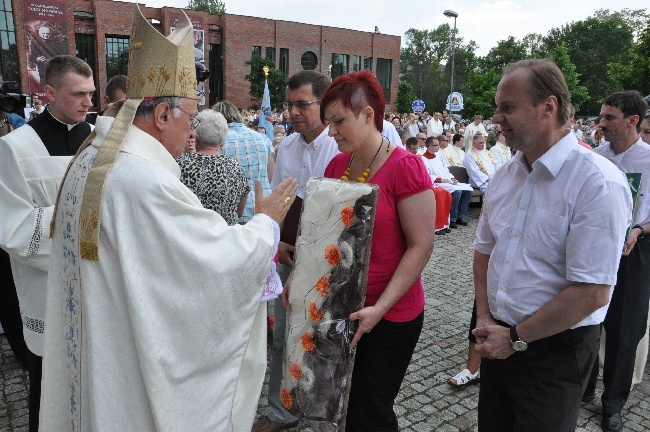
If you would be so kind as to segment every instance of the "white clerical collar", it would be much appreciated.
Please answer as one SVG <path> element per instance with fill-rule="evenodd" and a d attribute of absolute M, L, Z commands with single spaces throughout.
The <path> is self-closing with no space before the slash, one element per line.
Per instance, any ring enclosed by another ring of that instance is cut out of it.
<path fill-rule="evenodd" d="M 69 124 L 62 121 L 56 118 L 49 108 L 48 111 L 52 117 L 54 119 L 60 123 L 67 126 L 68 131 L 69 131 L 77 125 L 78 123 L 73 124 Z"/>

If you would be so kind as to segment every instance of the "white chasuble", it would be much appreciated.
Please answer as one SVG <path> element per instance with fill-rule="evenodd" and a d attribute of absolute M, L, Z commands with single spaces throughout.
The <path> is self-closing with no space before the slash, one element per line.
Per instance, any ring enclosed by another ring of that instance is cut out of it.
<path fill-rule="evenodd" d="M 250 431 L 263 381 L 266 358 L 265 304 L 259 304 L 273 254 L 277 225 L 265 215 L 256 215 L 248 224 L 229 227 L 217 213 L 203 208 L 196 196 L 179 181 L 178 165 L 159 142 L 131 125 L 121 154 L 107 177 L 103 194 L 98 261 L 80 260 L 79 243 L 80 232 L 94 221 L 78 219 L 89 168 L 112 120 L 99 117 L 96 140 L 75 159 L 64 182 L 57 210 L 48 287 L 40 423 L 42 431 Z"/>
<path fill-rule="evenodd" d="M 349 314 L 362 308 L 364 304 L 372 233 L 379 186 L 329 179 L 311 179 L 307 185 L 296 248 L 294 270 L 289 300 L 290 306 L 287 316 L 287 330 L 281 398 L 283 405 L 295 415 L 303 418 L 304 423 L 316 431 L 336 431 L 345 429 L 345 417 L 355 352 L 348 348 L 358 324 L 348 320 Z"/>

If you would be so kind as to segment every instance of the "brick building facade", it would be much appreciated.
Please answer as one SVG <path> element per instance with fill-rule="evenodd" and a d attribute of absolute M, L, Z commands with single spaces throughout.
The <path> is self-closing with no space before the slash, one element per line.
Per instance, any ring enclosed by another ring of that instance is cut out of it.
<path fill-rule="evenodd" d="M 204 61 L 211 74 L 206 86 L 206 102 L 211 104 L 222 99 L 228 99 L 240 107 L 246 107 L 258 102 L 249 95 L 250 85 L 244 78 L 251 70 L 245 63 L 256 53 L 275 62 L 276 67 L 287 75 L 306 69 L 314 69 L 326 74 L 331 63 L 332 76 L 364 68 L 373 70 L 384 88 L 389 110 L 397 94 L 401 37 L 330 27 L 226 14 L 217 16 L 202 12 L 188 11 L 189 18 L 202 24 L 204 32 Z M 69 52 L 87 61 L 94 70 L 98 90 L 96 100 L 100 101 L 107 81 L 115 73 L 125 73 L 128 56 L 128 37 L 130 33 L 133 4 L 108 0 L 66 0 Z M 23 8 L 26 0 L 12 0 L 0 6 L 0 37 L 2 58 L 0 72 L 6 81 L 18 81 L 22 92 L 29 94 L 27 49 Z M 158 8 L 142 7 L 142 13 L 162 34 L 169 34 L 178 13 L 177 9 L 168 7 Z"/>

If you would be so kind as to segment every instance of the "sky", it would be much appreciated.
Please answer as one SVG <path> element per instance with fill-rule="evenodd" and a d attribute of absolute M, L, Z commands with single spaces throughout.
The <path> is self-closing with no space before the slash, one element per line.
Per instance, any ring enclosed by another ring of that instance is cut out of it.
<path fill-rule="evenodd" d="M 452 25 L 454 20 L 443 15 L 443 10 L 450 9 L 458 12 L 457 25 L 458 33 L 465 41 L 474 40 L 479 46 L 476 54 L 483 57 L 500 41 L 512 36 L 520 38 L 530 33 L 546 34 L 551 28 L 587 18 L 597 9 L 608 9 L 612 12 L 623 9 L 647 9 L 647 0 L 623 0 L 620 4 L 602 0 L 594 0 L 583 2 L 560 0 L 529 1 L 519 0 L 493 0 L 437 1 L 427 0 L 413 1 L 411 7 L 404 7 L 409 3 L 383 0 L 360 1 L 340 0 L 225 0 L 226 13 L 329 26 L 372 32 L 376 25 L 381 33 L 400 36 L 404 45 L 404 34 L 409 28 L 422 29 L 433 29 L 445 23 Z M 186 7 L 190 0 L 138 0 L 151 7 Z"/>

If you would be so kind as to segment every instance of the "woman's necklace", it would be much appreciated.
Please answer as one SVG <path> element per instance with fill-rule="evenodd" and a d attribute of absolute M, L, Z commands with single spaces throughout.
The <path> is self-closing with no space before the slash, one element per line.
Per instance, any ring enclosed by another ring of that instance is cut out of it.
<path fill-rule="evenodd" d="M 372 165 L 383 145 L 383 135 L 380 144 L 374 156 L 369 165 L 365 170 L 359 178 L 358 176 L 357 182 L 362 183 L 367 182 Z M 340 178 L 341 180 L 348 181 L 351 168 L 352 161 L 354 160 L 354 156 L 352 156 L 348 165 L 348 166 L 343 174 Z M 388 149 L 390 145 L 389 142 Z"/>

